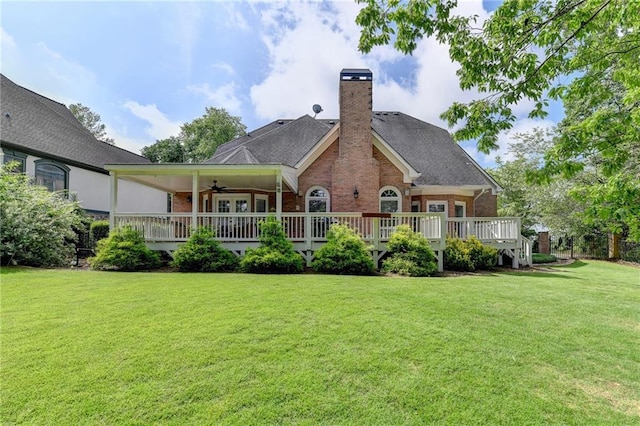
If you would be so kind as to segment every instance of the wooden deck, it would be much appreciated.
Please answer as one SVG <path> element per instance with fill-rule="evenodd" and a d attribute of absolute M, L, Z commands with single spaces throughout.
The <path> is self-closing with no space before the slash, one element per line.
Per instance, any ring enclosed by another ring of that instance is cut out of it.
<path fill-rule="evenodd" d="M 443 270 L 443 252 L 447 235 L 465 239 L 474 234 L 483 244 L 494 247 L 511 258 L 513 268 L 531 264 L 531 242 L 520 235 L 520 218 L 447 218 L 437 213 L 396 213 L 385 215 L 364 215 L 360 213 L 281 213 L 279 216 L 288 239 L 293 242 L 295 248 L 310 265 L 315 251 L 325 244 L 328 230 L 332 224 L 346 224 L 357 231 L 371 248 L 372 257 L 377 265 L 386 252 L 386 245 L 397 226 L 408 225 L 415 231 L 421 233 L 429 242 L 437 257 L 439 271 Z M 270 215 L 265 213 L 199 213 L 195 216 L 191 213 L 156 214 L 140 213 L 116 213 L 114 223 L 117 228 L 128 225 L 143 232 L 147 245 L 152 249 L 172 252 L 188 239 L 191 228 L 204 227 L 211 229 L 224 247 L 241 255 L 249 248 L 259 246 L 259 222 Z"/>

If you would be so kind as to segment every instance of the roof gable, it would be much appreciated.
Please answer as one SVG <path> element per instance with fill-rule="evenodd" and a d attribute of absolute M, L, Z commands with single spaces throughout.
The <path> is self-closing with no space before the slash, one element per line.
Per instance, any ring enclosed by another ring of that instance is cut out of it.
<path fill-rule="evenodd" d="M 311 118 L 308 114 L 295 120 L 278 120 L 255 131 L 220 146 L 213 157 L 205 162 L 216 164 L 246 164 L 247 160 L 234 153 L 243 150 L 250 153 L 252 158 L 260 164 L 283 164 L 293 167 L 331 128 L 330 124 Z"/>

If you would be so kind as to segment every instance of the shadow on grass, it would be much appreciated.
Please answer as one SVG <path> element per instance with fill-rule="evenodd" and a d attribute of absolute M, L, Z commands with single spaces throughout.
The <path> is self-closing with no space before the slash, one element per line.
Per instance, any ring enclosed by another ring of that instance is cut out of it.
<path fill-rule="evenodd" d="M 0 265 L 0 275 L 5 275 L 18 273 L 23 272 L 32 268 L 21 266 L 6 266 L 2 265 L 1 267 Z"/>
<path fill-rule="evenodd" d="M 584 262 L 580 260 L 577 260 L 571 263 L 560 265 L 551 265 L 551 267 L 559 269 L 573 269 L 580 268 L 588 265 Z"/>
<path fill-rule="evenodd" d="M 546 271 L 543 270 L 539 271 L 533 271 L 519 272 L 507 273 L 514 277 L 521 277 L 542 278 L 546 278 L 546 279 L 550 278 L 571 279 L 576 279 L 576 277 L 567 274 L 562 271 Z"/>

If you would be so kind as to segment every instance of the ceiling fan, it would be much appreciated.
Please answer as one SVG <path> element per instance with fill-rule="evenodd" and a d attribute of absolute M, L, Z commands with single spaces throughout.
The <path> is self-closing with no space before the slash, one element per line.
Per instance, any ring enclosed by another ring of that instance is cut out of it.
<path fill-rule="evenodd" d="M 219 193 L 223 192 L 227 192 L 226 189 L 228 187 L 224 186 L 218 186 L 217 184 L 217 180 L 213 180 L 213 186 L 210 186 L 211 190 L 215 191 Z"/>

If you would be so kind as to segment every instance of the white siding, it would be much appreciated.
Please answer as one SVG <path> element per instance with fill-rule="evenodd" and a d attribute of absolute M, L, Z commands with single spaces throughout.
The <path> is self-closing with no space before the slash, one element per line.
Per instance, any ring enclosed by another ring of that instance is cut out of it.
<path fill-rule="evenodd" d="M 95 172 L 66 164 L 70 168 L 69 175 L 69 189 L 71 193 L 76 193 L 79 201 L 84 209 L 91 210 L 109 212 L 110 190 L 110 175 Z M 119 180 L 118 187 L 118 210 L 122 212 L 140 213 L 145 212 L 156 212 L 161 213 L 167 211 L 167 193 L 133 182 Z M 26 160 L 26 175 L 35 178 L 35 161 L 41 158 L 29 155 Z"/>

